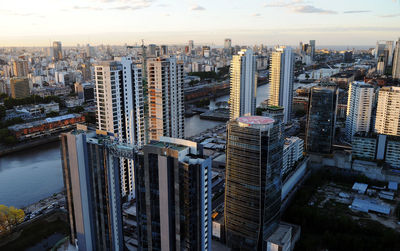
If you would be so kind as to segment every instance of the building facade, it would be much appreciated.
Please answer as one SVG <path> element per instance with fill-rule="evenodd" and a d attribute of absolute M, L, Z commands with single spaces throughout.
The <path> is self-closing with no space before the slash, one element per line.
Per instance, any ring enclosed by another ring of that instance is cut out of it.
<path fill-rule="evenodd" d="M 19 61 L 14 61 L 12 62 L 13 66 L 13 75 L 16 77 L 27 77 L 29 73 L 28 63 L 29 62 L 25 60 L 21 60 Z"/>
<path fill-rule="evenodd" d="M 255 116 L 251 117 L 241 117 L 228 123 L 227 130 L 226 167 L 225 198 L 225 213 L 224 211 L 226 240 L 228 247 L 243 250 L 266 250 L 267 239 L 274 232 L 278 225 L 281 202 L 281 176 L 283 141 L 282 128 L 281 122 L 267 117 L 262 117 Z"/>
<path fill-rule="evenodd" d="M 375 95 L 375 91 L 373 86 L 364 82 L 354 82 L 350 84 L 348 95 L 348 98 L 346 118 L 346 137 L 351 143 L 353 135 L 357 132 L 370 132 L 372 125 L 372 112 L 374 103 Z"/>
<path fill-rule="evenodd" d="M 143 93 L 142 74 L 141 65 L 134 64 L 129 56 L 124 58 L 118 58 L 114 61 L 108 61 L 95 65 L 95 92 L 97 129 L 113 133 L 118 135 L 119 139 L 142 148 L 145 143 L 144 108 Z M 121 174 L 122 194 L 134 197 L 134 173 L 133 166 L 134 164 L 132 160 L 126 160 L 121 162 Z"/>
<path fill-rule="evenodd" d="M 270 70 L 270 93 L 269 106 L 279 106 L 284 107 L 284 122 L 285 124 L 289 122 L 291 118 L 292 107 L 293 99 L 293 90 L 294 68 L 294 55 L 291 47 L 278 47 L 276 51 L 272 53 L 271 57 Z"/>
<path fill-rule="evenodd" d="M 396 40 L 396 45 L 394 51 L 393 61 L 392 66 L 393 64 L 392 73 L 392 77 L 395 79 L 400 79 L 400 37 L 397 42 Z"/>
<path fill-rule="evenodd" d="M 11 78 L 10 81 L 11 97 L 16 99 L 21 98 L 25 98 L 29 96 L 30 96 L 30 89 L 29 82 L 28 78 Z"/>
<path fill-rule="evenodd" d="M 233 120 L 239 117 L 244 116 L 250 116 L 255 114 L 256 104 L 256 96 L 257 80 L 255 75 L 256 65 L 255 57 L 252 50 L 248 49 L 242 49 L 238 54 L 233 56 L 230 68 L 230 76 L 231 80 L 230 93 L 230 97 L 229 101 L 230 105 L 230 119 Z"/>
<path fill-rule="evenodd" d="M 61 60 L 63 59 L 62 46 L 61 42 L 59 41 L 54 41 L 53 44 L 53 56 L 54 60 Z"/>
<path fill-rule="evenodd" d="M 160 58 L 148 59 L 147 64 L 148 94 L 148 112 L 149 126 L 148 130 L 149 136 L 149 140 L 158 140 L 162 136 L 177 138 L 184 138 L 184 83 L 184 69 L 183 62 L 177 61 L 175 57 L 170 57 L 168 58 Z"/>
<path fill-rule="evenodd" d="M 302 139 L 293 136 L 293 137 L 286 138 L 285 141 L 283 149 L 283 160 L 282 169 L 281 173 L 284 178 L 291 170 L 295 165 L 297 161 L 298 161 L 303 157 L 304 147 L 304 142 Z"/>
<path fill-rule="evenodd" d="M 86 131 L 78 126 L 77 130 L 67 133 L 61 134 L 62 156 L 62 164 L 64 181 L 66 192 L 66 207 L 68 211 L 68 217 L 70 225 L 70 242 L 75 245 L 81 250 L 124 250 L 123 239 L 122 215 L 121 210 L 120 165 L 121 157 L 130 158 L 134 157 L 134 150 L 133 146 L 118 144 L 118 137 L 114 137 L 109 135 L 105 132 Z"/>
<path fill-rule="evenodd" d="M 212 163 L 211 158 L 203 157 L 202 148 L 197 143 L 185 140 L 165 137 L 160 137 L 160 141 L 153 141 L 144 147 L 140 167 L 136 165 L 136 187 L 138 230 L 138 244 L 139 250 L 211 250 L 212 223 L 211 218 Z"/>
<path fill-rule="evenodd" d="M 376 114 L 375 125 L 375 132 L 381 134 L 397 136 L 400 136 L 400 87 L 384 87 L 380 89 L 378 96 L 378 102 Z"/>
<path fill-rule="evenodd" d="M 335 128 L 337 109 L 338 96 L 339 90 L 335 84 L 321 84 L 321 85 L 312 87 L 310 93 L 308 114 L 306 128 L 306 151 L 309 152 L 327 154 L 331 153 L 335 135 Z"/>

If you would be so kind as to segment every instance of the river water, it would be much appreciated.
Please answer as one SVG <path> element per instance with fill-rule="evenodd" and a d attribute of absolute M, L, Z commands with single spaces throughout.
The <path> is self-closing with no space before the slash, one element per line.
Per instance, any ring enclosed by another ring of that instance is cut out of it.
<path fill-rule="evenodd" d="M 61 166 L 61 159 L 59 142 L 54 142 L 27 150 L 0 157 L 0 203 L 9 206 L 14 206 L 20 208 L 31 204 L 50 196 L 55 193 L 62 191 L 63 187 L 63 178 Z M 185 119 L 185 136 L 188 137 L 195 135 L 223 123 L 214 121 L 202 120 L 198 115 Z M 263 101 L 268 98 L 269 92 L 269 85 L 262 85 L 257 90 L 257 106 Z M 228 101 L 229 95 L 217 98 L 216 101 Z"/>

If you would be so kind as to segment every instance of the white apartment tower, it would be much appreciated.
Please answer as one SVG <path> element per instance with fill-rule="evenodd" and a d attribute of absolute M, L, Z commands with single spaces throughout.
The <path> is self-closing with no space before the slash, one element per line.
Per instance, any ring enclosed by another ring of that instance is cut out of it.
<path fill-rule="evenodd" d="M 105 61 L 95 66 L 95 79 L 96 83 L 95 88 L 96 110 L 97 129 L 117 134 L 120 141 L 135 145 L 140 148 L 145 144 L 144 112 L 143 93 L 142 74 L 141 65 L 135 64 L 130 57 L 124 57 L 122 58 L 116 58 L 115 61 Z M 133 160 L 121 161 L 121 179 L 122 195 L 134 196 Z"/>
<path fill-rule="evenodd" d="M 400 136 L 400 87 L 384 87 L 380 89 L 378 99 L 378 103 L 376 115 L 375 127 L 375 131 L 380 134 L 391 135 L 396 136 Z"/>
<path fill-rule="evenodd" d="M 255 74 L 256 66 L 256 62 L 255 57 L 251 49 L 242 49 L 238 54 L 233 56 L 230 67 L 230 76 L 231 80 L 230 87 L 230 97 L 229 101 L 230 105 L 230 120 L 234 120 L 240 117 L 245 116 L 250 116 L 255 114 L 256 104 L 256 98 L 257 80 Z"/>
<path fill-rule="evenodd" d="M 147 61 L 148 96 L 148 112 L 149 126 L 148 130 L 149 134 L 149 140 L 158 140 L 162 136 L 177 138 L 184 138 L 184 67 L 183 62 L 179 61 L 174 57 L 169 57 L 167 58 L 154 58 Z"/>
<path fill-rule="evenodd" d="M 356 81 L 350 84 L 348 94 L 347 112 L 346 127 L 346 135 L 347 139 L 351 142 L 354 134 L 358 132 L 369 132 L 371 128 L 371 118 L 375 95 L 375 91 L 373 86 L 364 82 L 358 82 Z"/>
<path fill-rule="evenodd" d="M 284 107 L 284 124 L 288 123 L 290 120 L 292 108 L 293 96 L 293 90 L 294 68 L 294 55 L 291 47 L 278 47 L 276 51 L 272 53 L 271 57 L 270 76 L 270 93 L 269 106 L 279 106 Z"/>
<path fill-rule="evenodd" d="M 400 37 L 396 43 L 392 65 L 393 65 L 392 73 L 392 77 L 395 79 L 400 79 Z"/>

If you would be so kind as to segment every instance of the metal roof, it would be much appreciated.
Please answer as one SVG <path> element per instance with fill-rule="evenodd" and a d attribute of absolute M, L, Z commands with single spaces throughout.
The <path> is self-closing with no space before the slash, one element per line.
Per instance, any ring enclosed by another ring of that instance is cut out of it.
<path fill-rule="evenodd" d="M 389 182 L 388 186 L 389 190 L 392 190 L 397 191 L 398 189 L 398 183 L 394 182 Z"/>
<path fill-rule="evenodd" d="M 390 207 L 386 205 L 382 204 L 379 204 L 375 201 L 370 200 L 366 200 L 355 198 L 351 206 L 352 209 L 358 210 L 364 212 L 372 211 L 388 215 L 390 214 Z"/>

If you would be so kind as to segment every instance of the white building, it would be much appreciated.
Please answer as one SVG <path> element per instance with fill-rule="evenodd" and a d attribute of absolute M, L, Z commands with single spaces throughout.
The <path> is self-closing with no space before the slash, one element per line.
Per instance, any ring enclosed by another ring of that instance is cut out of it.
<path fill-rule="evenodd" d="M 95 66 L 95 98 L 97 106 L 96 118 L 97 120 L 97 129 L 117 134 L 120 140 L 141 147 L 145 144 L 144 112 L 142 74 L 141 66 L 133 63 L 130 57 L 116 58 L 116 61 L 109 61 L 103 62 Z M 134 196 L 133 160 L 121 161 L 121 179 L 122 195 Z"/>
<path fill-rule="evenodd" d="M 304 141 L 301 139 L 297 137 L 290 137 L 285 139 L 285 145 L 284 143 L 283 153 L 282 176 L 286 175 L 295 164 L 297 161 L 303 157 L 304 145 Z"/>
<path fill-rule="evenodd" d="M 291 47 L 278 47 L 276 51 L 272 53 L 271 57 L 270 76 L 270 93 L 269 106 L 279 106 L 284 107 L 284 123 L 288 123 L 290 120 L 292 108 L 293 96 L 293 90 L 294 68 L 294 54 Z"/>
<path fill-rule="evenodd" d="M 184 67 L 182 61 L 177 61 L 175 57 L 170 57 L 168 58 L 156 58 L 148 60 L 147 65 L 148 91 L 148 110 L 149 126 L 148 131 L 150 140 L 158 140 L 162 136 L 177 138 L 184 138 Z"/>
<path fill-rule="evenodd" d="M 375 94 L 375 91 L 373 86 L 364 82 L 359 82 L 355 81 L 350 84 L 348 94 L 347 112 L 346 127 L 346 137 L 351 143 L 353 135 L 357 132 L 369 132 L 371 128 L 371 117 Z"/>
<path fill-rule="evenodd" d="M 382 87 L 379 92 L 377 110 L 376 114 L 375 129 L 376 133 L 396 136 L 400 136 L 400 87 Z"/>
<path fill-rule="evenodd" d="M 230 79 L 231 77 L 230 86 L 230 119 L 233 120 L 239 117 L 246 116 L 250 116 L 255 114 L 256 104 L 256 96 L 257 80 L 255 74 L 256 66 L 256 62 L 255 57 L 252 50 L 248 49 L 242 49 L 238 54 L 233 56 L 231 63 L 230 70 Z"/>

